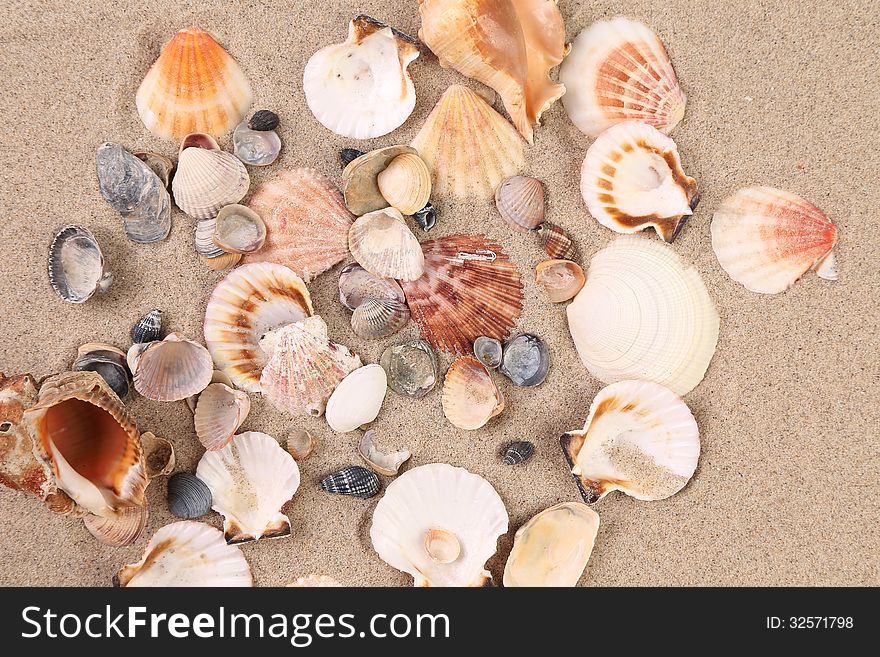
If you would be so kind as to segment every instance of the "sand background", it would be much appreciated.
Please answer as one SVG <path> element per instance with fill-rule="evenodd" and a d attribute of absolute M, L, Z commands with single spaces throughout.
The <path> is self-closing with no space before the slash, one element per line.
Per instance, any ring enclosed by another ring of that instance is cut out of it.
<path fill-rule="evenodd" d="M 561 1 L 569 41 L 596 19 L 622 13 L 648 22 L 665 40 L 689 100 L 685 120 L 674 132 L 686 171 L 698 180 L 703 201 L 673 248 L 700 271 L 721 315 L 720 344 L 704 381 L 685 398 L 701 426 L 702 454 L 695 478 L 680 494 L 663 502 L 643 503 L 615 493 L 596 505 L 603 524 L 582 584 L 593 585 L 790 585 L 880 583 L 878 571 L 878 246 L 877 231 L 880 112 L 876 67 L 880 51 L 880 18 L 870 3 L 847 0 L 801 2 Z M 300 86 L 303 65 L 318 47 L 344 40 L 349 19 L 363 11 L 414 35 L 420 27 L 416 0 L 297 2 L 97 2 L 4 2 L 0 6 L 0 78 L 2 255 L 0 270 L 0 371 L 44 376 L 68 368 L 80 343 L 103 340 L 127 349 L 130 324 L 154 306 L 164 310 L 167 327 L 199 339 L 207 296 L 221 276 L 199 263 L 190 244 L 193 221 L 175 209 L 171 236 L 159 244 L 137 245 L 126 240 L 120 219 L 98 194 L 93 151 L 105 139 L 174 156 L 177 145 L 152 138 L 135 113 L 134 91 L 164 42 L 178 29 L 194 23 L 214 33 L 247 72 L 255 92 L 255 106 L 279 112 L 284 151 L 273 167 L 250 170 L 254 187 L 282 167 L 311 166 L 339 181 L 338 149 L 408 143 L 446 86 L 465 81 L 426 51 L 410 68 L 419 95 L 416 110 L 404 126 L 385 138 L 355 144 L 324 129 L 308 112 Z M 502 495 L 512 523 L 489 567 L 499 579 L 516 527 L 552 503 L 580 499 L 559 451 L 558 435 L 583 424 L 590 401 L 601 386 L 580 364 L 567 329 L 563 307 L 546 303 L 533 282 L 532 268 L 543 256 L 533 236 L 510 233 L 489 201 L 443 207 L 433 237 L 457 231 L 482 231 L 501 242 L 517 263 L 525 283 L 525 310 L 519 325 L 547 340 L 553 362 L 548 380 L 537 389 L 517 389 L 497 376 L 509 405 L 501 417 L 479 432 L 457 431 L 442 417 L 439 388 L 420 401 L 389 394 L 375 427 L 387 447 L 405 446 L 413 452 L 412 466 L 442 460 L 485 476 Z M 266 431 L 282 440 L 293 426 L 306 426 L 321 438 L 317 453 L 302 464 L 302 486 L 286 509 L 294 535 L 242 547 L 259 585 L 278 585 L 308 573 L 327 574 L 348 585 L 408 585 L 410 578 L 382 563 L 369 544 L 368 529 L 375 502 L 328 495 L 317 488 L 322 475 L 357 461 L 355 435 L 334 435 L 322 420 L 290 419 L 256 398 L 244 429 Z M 779 297 L 753 294 L 728 279 L 712 253 L 709 236 L 710 213 L 736 188 L 757 183 L 801 193 L 824 209 L 840 228 L 840 282 L 831 283 L 810 275 Z M 117 568 L 138 559 L 149 536 L 173 519 L 167 511 L 164 479 L 149 486 L 151 515 L 145 535 L 129 548 L 115 549 L 96 543 L 79 522 L 55 516 L 24 494 L 0 489 L 0 585 L 107 585 Z M 615 236 L 588 217 L 577 187 L 579 167 L 589 143 L 556 103 L 528 151 L 528 172 L 546 181 L 549 219 L 564 226 L 576 241 L 583 263 Z M 70 222 L 93 229 L 117 278 L 109 293 L 78 306 L 62 303 L 49 288 L 44 258 L 54 232 Z M 193 471 L 202 452 L 185 403 L 159 404 L 135 396 L 130 405 L 140 427 L 171 438 L 177 449 L 178 469 Z M 335 298 L 338 267 L 311 285 L 315 309 L 328 321 L 331 336 L 375 363 L 387 343 L 417 334 L 414 324 L 389 340 L 366 343 L 352 334 L 347 313 Z M 538 446 L 536 456 L 521 468 L 502 465 L 496 453 L 505 441 L 528 438 Z M 205 520 L 219 527 L 222 519 L 212 512 Z"/>

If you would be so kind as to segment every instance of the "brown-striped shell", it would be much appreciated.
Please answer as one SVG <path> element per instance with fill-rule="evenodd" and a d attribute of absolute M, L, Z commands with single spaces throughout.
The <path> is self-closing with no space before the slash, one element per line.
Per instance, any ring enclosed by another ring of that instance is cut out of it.
<path fill-rule="evenodd" d="M 467 430 L 476 430 L 485 425 L 489 420 L 502 412 L 505 406 L 503 395 L 494 383 L 488 370 L 474 358 L 468 356 L 457 359 L 447 371 L 442 392 L 442 406 L 445 417 L 456 427 Z"/>
<path fill-rule="evenodd" d="M 565 259 L 572 260 L 575 255 L 575 249 L 573 243 L 562 228 L 555 224 L 548 222 L 542 222 L 537 229 L 537 234 L 539 241 L 547 254 L 554 259 Z"/>
<path fill-rule="evenodd" d="M 545 212 L 543 184 L 538 179 L 522 176 L 514 176 L 504 180 L 495 191 L 495 203 L 499 213 L 508 225 L 515 231 L 524 232 L 535 230 L 544 219 Z"/>

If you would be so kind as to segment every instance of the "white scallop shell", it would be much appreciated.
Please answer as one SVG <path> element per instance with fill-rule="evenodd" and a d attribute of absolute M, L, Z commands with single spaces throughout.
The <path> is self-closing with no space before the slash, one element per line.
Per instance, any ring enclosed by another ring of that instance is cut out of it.
<path fill-rule="evenodd" d="M 235 155 L 217 149 L 189 146 L 180 152 L 176 173 L 172 181 L 172 190 L 175 202 L 180 209 L 194 219 L 207 219 L 215 217 L 221 208 L 227 205 L 238 203 L 247 193 L 250 183 L 249 176 L 245 166 Z"/>

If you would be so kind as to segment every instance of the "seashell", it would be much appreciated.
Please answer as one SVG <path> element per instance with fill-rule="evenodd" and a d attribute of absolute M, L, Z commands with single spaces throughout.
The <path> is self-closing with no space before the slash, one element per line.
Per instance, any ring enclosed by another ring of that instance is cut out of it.
<path fill-rule="evenodd" d="M 297 460 L 303 460 L 309 457 L 313 452 L 317 445 L 317 441 L 313 435 L 306 430 L 301 429 L 292 431 L 289 435 L 287 441 L 287 451 Z"/>
<path fill-rule="evenodd" d="M 124 149 L 121 145 L 107 142 L 98 147 L 96 157 L 96 169 L 100 192 L 105 199 L 124 218 L 124 231 L 129 239 L 138 243 L 149 243 L 163 240 L 168 235 L 171 225 L 171 198 L 167 190 L 167 176 L 164 181 L 142 160 Z"/>
<path fill-rule="evenodd" d="M 304 319 L 313 313 L 310 295 L 301 278 L 285 266 L 269 263 L 257 263 L 239 266 L 217 284 L 207 304 L 204 328 L 205 343 L 217 367 L 230 377 L 235 386 L 248 392 L 260 392 L 260 374 L 268 358 L 259 345 L 260 339 L 269 331 Z"/>
<path fill-rule="evenodd" d="M 589 507 L 579 502 L 566 502 L 551 507 L 537 514 L 516 531 L 514 544 L 505 566 L 503 583 L 505 587 L 574 587 L 584 572 L 592 551 L 599 528 L 599 515 Z"/>
<path fill-rule="evenodd" d="M 829 280 L 837 280 L 838 276 L 833 250 L 838 238 L 837 228 L 820 209 L 795 194 L 770 187 L 742 188 L 723 201 L 714 215 L 711 226 L 713 248 L 720 264 L 732 279 L 754 292 L 769 294 L 779 293 L 789 288 L 807 271 L 815 270 L 820 277 Z"/>
<path fill-rule="evenodd" d="M 536 267 L 536 284 L 542 287 L 552 303 L 561 303 L 573 299 L 582 288 L 586 280 L 583 270 L 578 264 L 570 260 L 560 259 L 550 259 L 539 263 Z"/>
<path fill-rule="evenodd" d="M 127 366 L 125 353 L 111 345 L 100 343 L 88 343 L 78 348 L 77 357 L 72 366 L 72 371 L 92 371 L 98 373 L 120 399 L 125 398 L 128 394 L 132 383 L 132 379 Z"/>
<path fill-rule="evenodd" d="M 703 378 L 714 353 L 718 337 L 719 316 L 700 276 L 693 267 L 686 267 L 672 249 L 655 241 L 623 235 L 593 257 L 584 287 L 567 308 L 569 328 L 581 360 L 593 376 L 606 383 L 629 379 L 644 379 L 662 384 L 682 396 L 693 389 Z"/>
<path fill-rule="evenodd" d="M 211 509 L 213 502 L 211 491 L 205 483 L 193 474 L 182 472 L 176 474 L 169 479 L 167 488 L 168 504 L 171 514 L 178 518 L 193 519 L 206 515 Z"/>
<path fill-rule="evenodd" d="M 219 247 L 214 241 L 214 235 L 216 228 L 216 218 L 198 220 L 195 231 L 195 249 L 198 254 L 206 259 L 213 259 L 226 255 L 226 251 Z"/>
<path fill-rule="evenodd" d="M 254 166 L 266 166 L 272 164 L 279 156 L 282 144 L 279 136 L 273 130 L 256 130 L 249 128 L 246 122 L 241 122 L 233 132 L 233 146 L 235 156 L 246 164 Z"/>
<path fill-rule="evenodd" d="M 360 216 L 351 227 L 348 236 L 349 250 L 356 261 L 368 271 L 377 276 L 405 281 L 411 281 L 419 278 L 424 273 L 425 258 L 418 240 L 408 228 L 400 212 L 394 208 L 386 208 Z"/>
<path fill-rule="evenodd" d="M 514 231 L 525 232 L 535 230 L 544 219 L 545 210 L 544 205 L 544 190 L 542 182 L 534 178 L 519 176 L 514 176 L 504 180 L 495 191 L 495 201 L 496 207 L 504 220 Z"/>
<path fill-rule="evenodd" d="M 205 347 L 178 334 L 172 332 L 164 340 L 133 346 L 137 354 L 134 360 L 134 381 L 135 389 L 146 398 L 158 401 L 174 401 L 184 399 L 205 389 L 210 382 L 213 370 L 211 355 Z"/>
<path fill-rule="evenodd" d="M 380 359 L 380 365 L 385 370 L 389 387 L 400 395 L 416 398 L 421 398 L 433 389 L 437 380 L 438 370 L 437 358 L 431 346 L 425 340 L 418 339 L 392 345 L 385 349 Z"/>
<path fill-rule="evenodd" d="M 402 155 L 411 155 L 418 158 L 417 150 L 403 145 L 394 145 L 365 153 L 352 149 L 343 149 L 340 155 L 344 163 L 347 158 L 352 157 L 343 167 L 342 190 L 346 205 L 351 212 L 358 216 L 389 207 L 390 203 L 384 196 L 379 188 L 378 179 L 379 174 L 386 170 L 392 162 Z"/>
<path fill-rule="evenodd" d="M 320 575 L 306 575 L 308 576 L 301 577 L 286 585 L 286 587 L 342 587 L 342 585 L 334 579 L 328 576 Z"/>
<path fill-rule="evenodd" d="M 220 370 L 213 370 L 210 384 L 221 383 L 231 388 L 235 386 L 230 378 L 230 377 Z M 196 408 L 199 394 L 188 396 L 186 402 L 191 411 L 194 415 Z"/>
<path fill-rule="evenodd" d="M 299 487 L 300 477 L 298 466 L 291 455 L 283 449 L 272 436 L 258 432 L 246 432 L 235 436 L 229 444 L 219 450 L 206 452 L 199 462 L 196 474 L 211 490 L 213 501 L 212 508 L 224 516 L 224 533 L 227 543 L 239 543 L 265 538 L 277 538 L 290 535 L 290 520 L 279 510 L 288 502 Z"/>
<path fill-rule="evenodd" d="M 477 93 L 463 86 L 455 85 L 448 88 L 429 115 L 411 144 L 416 149 L 431 171 L 433 194 L 442 198 L 492 198 L 495 190 L 503 180 L 518 173 L 526 165 L 522 141 L 514 128 Z"/>
<path fill-rule="evenodd" d="M 169 441 L 163 438 L 155 436 L 152 432 L 143 432 L 140 437 L 144 459 L 146 473 L 149 479 L 170 474 L 174 469 L 176 462 L 176 458 L 173 446 Z"/>
<path fill-rule="evenodd" d="M 572 260 L 575 256 L 575 249 L 573 243 L 562 228 L 549 222 L 543 222 L 538 226 L 537 231 L 538 239 L 547 254 L 554 259 L 561 259 Z"/>
<path fill-rule="evenodd" d="M 260 392 L 275 406 L 294 415 L 320 416 L 324 411 L 332 392 L 347 375 L 361 366 L 361 359 L 351 350 L 328 339 L 326 322 L 317 315 L 267 333 L 259 342 L 260 349 L 269 357 L 260 377 Z"/>
<path fill-rule="evenodd" d="M 555 0 L 503 0 L 487 3 L 476 0 L 421 0 L 419 6 L 422 22 L 418 37 L 436 54 L 443 68 L 451 68 L 492 88 L 497 92 L 518 131 L 531 144 L 533 140 L 533 126 L 539 124 L 541 115 L 566 92 L 566 87 L 550 80 L 549 71 L 561 63 L 568 50 L 565 43 L 565 26 Z"/>
<path fill-rule="evenodd" d="M 616 124 L 601 134 L 589 148 L 581 169 L 581 192 L 590 213 L 599 223 L 618 233 L 633 233 L 651 226 L 664 241 L 673 242 L 699 201 L 696 181 L 683 171 L 675 142 L 655 128 L 643 123 L 632 121 Z"/>
<path fill-rule="evenodd" d="M 146 164 L 151 171 L 162 181 L 164 187 L 168 190 L 171 180 L 171 174 L 175 167 L 175 163 L 169 158 L 163 155 L 149 151 L 135 151 L 131 154 Z"/>
<path fill-rule="evenodd" d="M 363 14 L 350 21 L 348 39 L 344 43 L 330 45 L 316 52 L 308 61 L 303 72 L 303 89 L 309 109 L 322 125 L 338 135 L 356 139 L 368 139 L 388 134 L 403 124 L 414 109 L 416 97 L 414 87 L 407 66 L 419 56 L 417 41 Z"/>
<path fill-rule="evenodd" d="M 673 392 L 664 386 L 648 381 L 629 380 L 615 383 L 603 388 L 594 399 L 583 430 L 568 432 L 561 437 L 562 448 L 584 500 L 592 504 L 614 490 L 619 490 L 639 500 L 659 500 L 672 496 L 683 488 L 694 474 L 700 454 L 699 430 L 696 421 L 685 403 Z"/>
<path fill-rule="evenodd" d="M 522 283 L 515 266 L 497 243 L 482 235 L 467 235 L 456 234 L 421 244 L 425 257 L 425 274 L 415 281 L 401 283 L 414 321 L 418 324 L 423 336 L 434 348 L 461 354 L 470 353 L 474 340 L 481 336 L 505 339 L 521 313 L 522 305 Z"/>
<path fill-rule="evenodd" d="M 72 303 L 83 303 L 93 296 L 96 291 L 106 292 L 113 280 L 112 273 L 106 270 L 102 252 L 93 234 L 84 227 L 76 225 L 69 225 L 59 231 L 55 236 L 49 248 L 48 263 L 48 273 L 51 286 L 62 300 Z"/>
<path fill-rule="evenodd" d="M 353 496 L 363 499 L 367 499 L 376 495 L 380 489 L 380 482 L 376 474 L 367 469 L 360 466 L 349 466 L 330 475 L 321 480 L 320 485 L 321 489 L 329 493 Z"/>
<path fill-rule="evenodd" d="M 123 547 L 134 543 L 142 533 L 147 521 L 148 512 L 146 507 L 129 507 L 121 510 L 119 514 L 111 518 L 107 518 L 92 514 L 87 515 L 83 517 L 83 524 L 90 534 L 106 545 L 113 547 Z"/>
<path fill-rule="evenodd" d="M 187 520 L 172 523 L 158 529 L 147 545 L 144 555 L 138 563 L 125 566 L 113 578 L 114 586 L 131 587 L 248 587 L 253 585 L 251 571 L 239 547 L 227 544 L 220 531 L 206 524 Z"/>
<path fill-rule="evenodd" d="M 364 339 L 380 339 L 388 337 L 396 333 L 408 323 L 410 318 L 410 311 L 404 302 L 390 299 L 382 299 L 366 298 L 354 311 L 351 320 L 351 325 L 355 334 Z"/>
<path fill-rule="evenodd" d="M 190 133 L 199 132 L 220 136 L 229 132 L 246 114 L 252 104 L 252 92 L 249 82 L 235 60 L 207 33 L 196 27 L 189 27 L 176 33 L 163 48 L 159 57 L 147 73 L 136 94 L 137 110 L 144 124 L 154 135 L 165 139 L 178 140 Z"/>
<path fill-rule="evenodd" d="M 440 463 L 435 463 L 410 469 L 392 482 L 375 508 L 369 536 L 380 558 L 393 567 L 414 576 L 414 586 L 483 586 L 491 582 L 491 576 L 484 564 L 496 551 L 498 538 L 508 530 L 508 516 L 500 496 L 485 479 L 464 469 Z"/>
<path fill-rule="evenodd" d="M 216 216 L 213 237 L 214 244 L 227 252 L 238 253 L 251 253 L 260 249 L 265 243 L 267 232 L 265 224 L 259 215 L 248 207 L 236 204 L 224 206 Z"/>
<path fill-rule="evenodd" d="M 268 235 L 264 246 L 258 253 L 247 255 L 246 263 L 271 262 L 289 267 L 307 282 L 339 262 L 348 257 L 348 233 L 354 218 L 345 206 L 342 196 L 330 179 L 312 169 L 300 168 L 279 172 L 274 178 L 258 187 L 249 200 L 248 206 L 259 214 L 268 228 Z"/>
<path fill-rule="evenodd" d="M 654 32 L 643 23 L 623 17 L 598 21 L 580 33 L 573 43 L 570 54 L 560 69 L 559 80 L 569 90 L 561 102 L 574 124 L 588 136 L 595 137 L 616 123 L 632 120 L 641 121 L 668 134 L 684 116 L 685 98 L 664 45 Z"/>
<path fill-rule="evenodd" d="M 383 453 L 376 447 L 374 437 L 375 431 L 371 429 L 365 432 L 359 444 L 358 453 L 361 457 L 373 471 L 379 474 L 390 477 L 396 476 L 401 466 L 411 457 L 411 453 L 407 450 L 401 450 L 388 453 Z"/>
<path fill-rule="evenodd" d="M 254 113 L 248 123 L 248 127 L 252 130 L 257 131 L 273 131 L 279 126 L 279 118 L 277 114 L 269 110 L 259 110 Z"/>
<path fill-rule="evenodd" d="M 436 211 L 433 205 L 429 202 L 419 211 L 413 214 L 412 218 L 419 224 L 423 231 L 428 232 L 434 228 L 437 220 Z"/>
<path fill-rule="evenodd" d="M 152 342 L 161 339 L 162 320 L 161 322 L 162 311 L 158 309 L 153 309 L 139 320 L 132 328 L 130 332 L 131 342 L 135 344 Z"/>
<path fill-rule="evenodd" d="M 480 336 L 474 342 L 473 350 L 476 357 L 484 366 L 490 369 L 496 369 L 501 365 L 503 352 L 503 348 L 501 342 L 495 339 L 484 336 Z"/>
<path fill-rule="evenodd" d="M 374 299 L 391 300 L 405 303 L 405 296 L 399 284 L 392 279 L 375 276 L 356 263 L 350 263 L 344 267 L 340 273 L 339 283 L 340 301 L 348 310 L 355 310 L 367 299 Z"/>
<path fill-rule="evenodd" d="M 462 357 L 453 362 L 446 373 L 442 395 L 442 406 L 445 417 L 456 427 L 467 430 L 476 430 L 485 425 L 489 420 L 502 412 L 505 405 L 503 395 L 493 381 L 487 369 L 478 361 L 471 357 Z"/>
<path fill-rule="evenodd" d="M 339 151 L 339 155 L 342 166 L 344 168 L 355 159 L 365 154 L 364 152 L 357 149 L 351 148 L 344 148 Z"/>
<path fill-rule="evenodd" d="M 387 391 L 387 377 L 383 368 L 375 363 L 356 369 L 345 377 L 334 390 L 327 403 L 326 418 L 331 429 L 338 433 L 346 433 L 374 421 L 379 413 Z"/>
<path fill-rule="evenodd" d="M 208 258 L 200 255 L 199 258 L 209 269 L 217 271 L 232 268 L 241 260 L 242 255 L 238 253 L 225 253 L 221 256 Z"/>
<path fill-rule="evenodd" d="M 246 392 L 235 390 L 222 383 L 210 383 L 199 395 L 194 414 L 194 422 L 196 435 L 206 450 L 217 450 L 226 446 L 243 423 L 250 411 L 250 399 Z"/>
<path fill-rule="evenodd" d="M 534 444 L 528 441 L 516 441 L 508 444 L 505 449 L 503 459 L 505 464 L 510 465 L 515 465 L 523 463 L 529 459 L 534 454 Z"/>
<path fill-rule="evenodd" d="M 429 200 L 431 192 L 431 177 L 427 165 L 417 154 L 405 153 L 394 158 L 385 169 L 378 173 L 376 180 L 380 193 L 389 204 L 405 215 L 412 215 L 425 207 Z"/>
<path fill-rule="evenodd" d="M 37 403 L 23 413 L 23 422 L 32 437 L 34 454 L 50 468 L 55 484 L 87 512 L 111 519 L 126 507 L 145 506 L 144 492 L 148 482 L 138 431 L 127 409 L 97 372 L 67 372 L 49 377 L 41 386 Z"/>
<path fill-rule="evenodd" d="M 550 364 L 549 355 L 546 345 L 543 340 L 532 334 L 524 333 L 516 336 L 507 341 L 504 346 L 502 361 L 498 370 L 516 385 L 522 387 L 534 387 L 541 384 L 546 378 Z"/>
<path fill-rule="evenodd" d="M 172 181 L 172 189 L 175 203 L 181 210 L 194 219 L 206 219 L 215 217 L 221 208 L 227 205 L 238 203 L 246 194 L 250 185 L 250 179 L 244 164 L 234 155 L 221 150 L 214 139 L 205 134 L 190 134 L 183 140 L 179 153 L 177 171 Z"/>

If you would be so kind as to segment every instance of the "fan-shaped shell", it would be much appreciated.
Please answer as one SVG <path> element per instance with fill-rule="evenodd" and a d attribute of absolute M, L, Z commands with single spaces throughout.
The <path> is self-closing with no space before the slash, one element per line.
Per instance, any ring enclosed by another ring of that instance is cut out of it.
<path fill-rule="evenodd" d="M 224 516 L 224 535 L 228 543 L 239 543 L 264 538 L 276 538 L 290 535 L 290 521 L 281 511 L 282 506 L 289 501 L 299 486 L 300 476 L 298 467 L 292 456 L 282 448 L 272 436 L 258 432 L 246 432 L 236 436 L 222 449 L 205 453 L 199 463 L 196 474 L 210 489 L 213 499 L 213 509 Z"/>
<path fill-rule="evenodd" d="M 684 174 L 675 142 L 648 124 L 637 122 L 624 122 L 613 126 L 601 134 L 589 148 L 581 169 L 580 190 L 590 213 L 599 223 L 619 233 L 632 233 L 640 231 L 649 226 L 654 228 L 664 241 L 672 242 L 699 201 L 696 181 Z"/>
<path fill-rule="evenodd" d="M 836 227 L 821 210 L 804 199 L 792 193 L 768 187 L 754 187 L 739 190 L 723 202 L 714 215 L 711 227 L 713 249 L 722 267 L 733 279 L 753 292 L 776 294 L 787 289 L 809 270 L 815 270 L 820 277 L 835 281 L 838 276 L 833 252 L 838 236 Z"/>
<path fill-rule="evenodd" d="M 489 372 L 483 364 L 471 357 L 462 357 L 453 362 L 446 374 L 442 394 L 442 408 L 445 416 L 456 427 L 467 430 L 476 430 L 485 425 L 489 420 L 502 412 L 505 405 L 503 395 L 493 381 Z"/>
<path fill-rule="evenodd" d="M 204 328 L 205 343 L 217 367 L 230 377 L 235 386 L 249 392 L 260 392 L 260 374 L 268 358 L 259 345 L 259 341 L 267 332 L 304 319 L 313 313 L 310 295 L 301 278 L 291 270 L 281 265 L 269 263 L 257 263 L 239 266 L 217 284 L 207 304 Z"/>
<path fill-rule="evenodd" d="M 195 134 L 185 138 L 179 154 L 177 170 L 172 181 L 172 190 L 175 202 L 180 209 L 194 219 L 206 219 L 215 217 L 224 206 L 238 203 L 246 194 L 250 185 L 249 175 L 244 164 L 233 154 L 220 150 L 215 141 L 207 135 Z"/>
<path fill-rule="evenodd" d="M 654 32 L 643 23 L 623 17 L 616 18 L 598 21 L 580 33 L 573 43 L 570 54 L 560 68 L 559 79 L 568 89 L 562 103 L 573 123 L 585 134 L 594 137 L 616 123 L 632 120 L 644 122 L 668 134 L 684 117 L 685 98 L 664 45 Z"/>
<path fill-rule="evenodd" d="M 481 586 L 492 580 L 484 564 L 496 551 L 498 538 L 508 530 L 508 516 L 502 500 L 492 486 L 483 478 L 464 469 L 441 463 L 435 463 L 414 468 L 401 475 L 391 483 L 374 511 L 370 534 L 371 541 L 379 556 L 391 566 L 413 576 L 415 586 Z M 438 551 L 429 552 L 425 547 L 429 532 L 444 532 L 452 535 L 461 549 L 454 560 L 438 559 Z"/>
<path fill-rule="evenodd" d="M 194 422 L 196 434 L 199 440 L 207 450 L 214 450 L 223 448 L 230 440 L 249 414 L 250 408 L 250 399 L 247 393 L 233 389 L 221 383 L 211 383 L 199 394 L 194 413 Z"/>
<path fill-rule="evenodd" d="M 409 322 L 410 314 L 406 304 L 397 300 L 368 298 L 352 313 L 351 325 L 355 334 L 361 338 L 374 340 L 388 337 L 396 333 Z"/>
<path fill-rule="evenodd" d="M 344 43 L 327 46 L 314 54 L 306 64 L 303 74 L 303 89 L 309 108 L 320 123 L 336 134 L 356 139 L 367 139 L 382 136 L 394 130 L 404 123 L 414 109 L 416 94 L 407 67 L 420 53 L 413 39 L 371 18 L 361 15 L 350 21 L 348 38 Z"/>
<path fill-rule="evenodd" d="M 536 267 L 536 284 L 541 286 L 547 294 L 550 301 L 554 303 L 562 303 L 571 299 L 581 290 L 586 280 L 582 267 L 573 261 L 561 259 L 553 259 L 541 262 Z"/>
<path fill-rule="evenodd" d="M 519 232 L 527 232 L 535 229 L 544 220 L 544 188 L 540 180 L 523 176 L 514 176 L 504 180 L 495 191 L 495 204 L 501 216 L 512 229 Z"/>
<path fill-rule="evenodd" d="M 134 388 L 143 396 L 156 401 L 174 401 L 184 399 L 205 389 L 210 382 L 214 367 L 211 356 L 206 348 L 173 332 L 163 340 L 133 346 L 137 354 L 134 358 Z"/>
<path fill-rule="evenodd" d="M 96 291 L 106 291 L 114 279 L 112 274 L 106 270 L 103 255 L 95 237 L 88 229 L 77 225 L 69 225 L 58 232 L 50 245 L 48 259 L 48 275 L 51 286 L 62 300 L 72 303 L 83 303 L 93 296 Z"/>
<path fill-rule="evenodd" d="M 439 197 L 474 198 L 492 199 L 494 191 L 503 180 L 518 173 L 525 165 L 523 143 L 515 129 L 477 93 L 463 86 L 453 85 L 444 93 L 411 144 L 418 152 L 431 171 L 433 193 Z"/>
<path fill-rule="evenodd" d="M 124 566 L 114 578 L 114 585 L 128 587 L 171 587 L 249 587 L 253 585 L 251 571 L 239 547 L 227 544 L 220 531 L 206 524 L 192 521 L 179 521 L 158 529 L 147 545 L 143 558 L 138 563 Z"/>
<path fill-rule="evenodd" d="M 412 215 L 425 207 L 429 200 L 431 192 L 431 177 L 427 165 L 417 154 L 405 153 L 394 158 L 385 169 L 378 174 L 376 180 L 379 191 L 388 203 L 405 215 Z"/>
<path fill-rule="evenodd" d="M 256 188 L 247 205 L 259 214 L 266 225 L 268 233 L 264 246 L 258 253 L 247 255 L 244 263 L 271 262 L 288 266 L 307 282 L 348 256 L 348 232 L 355 217 L 346 208 L 341 194 L 329 178 L 312 169 L 301 168 L 280 172 L 272 179 Z"/>
<path fill-rule="evenodd" d="M 425 255 L 425 272 L 420 279 L 401 283 L 413 318 L 419 326 L 423 336 L 434 348 L 461 354 L 470 353 L 473 342 L 483 335 L 504 341 L 522 310 L 522 283 L 515 266 L 497 243 L 482 235 L 468 235 L 458 234 L 423 243 L 422 248 Z"/>
<path fill-rule="evenodd" d="M 622 236 L 593 257 L 585 285 L 567 308 L 569 328 L 581 360 L 593 376 L 606 383 L 627 379 L 645 379 L 664 385 L 679 394 L 686 394 L 702 380 L 716 347 L 719 323 L 718 314 L 701 278 L 694 268 L 685 266 L 671 248 L 657 241 L 633 236 Z"/>
<path fill-rule="evenodd" d="M 675 494 L 687 484 L 696 469 L 700 451 L 699 431 L 695 419 L 686 405 L 675 393 L 663 386 L 647 381 L 619 381 L 601 390 L 594 399 L 584 429 L 563 434 L 561 442 L 576 481 L 586 502 L 594 503 L 615 489 L 641 500 L 660 500 Z"/>
<path fill-rule="evenodd" d="M 249 82 L 236 62 L 207 32 L 195 27 L 189 27 L 176 33 L 163 48 L 159 57 L 148 72 L 137 91 L 136 100 L 138 112 L 145 126 L 156 136 L 177 141 L 189 133 L 198 132 L 221 136 L 229 132 L 244 118 L 252 103 L 252 92 Z"/>
<path fill-rule="evenodd" d="M 350 229 L 348 239 L 349 249 L 355 260 L 369 272 L 380 277 L 408 281 L 418 279 L 424 272 L 425 258 L 418 240 L 408 227 L 399 211 L 390 207 L 364 215 L 356 220 Z"/>
<path fill-rule="evenodd" d="M 125 507 L 115 517 L 107 518 L 91 514 L 84 516 L 83 523 L 90 534 L 103 543 L 112 547 L 122 547 L 132 544 L 139 538 L 145 527 L 148 516 L 147 507 Z"/>

